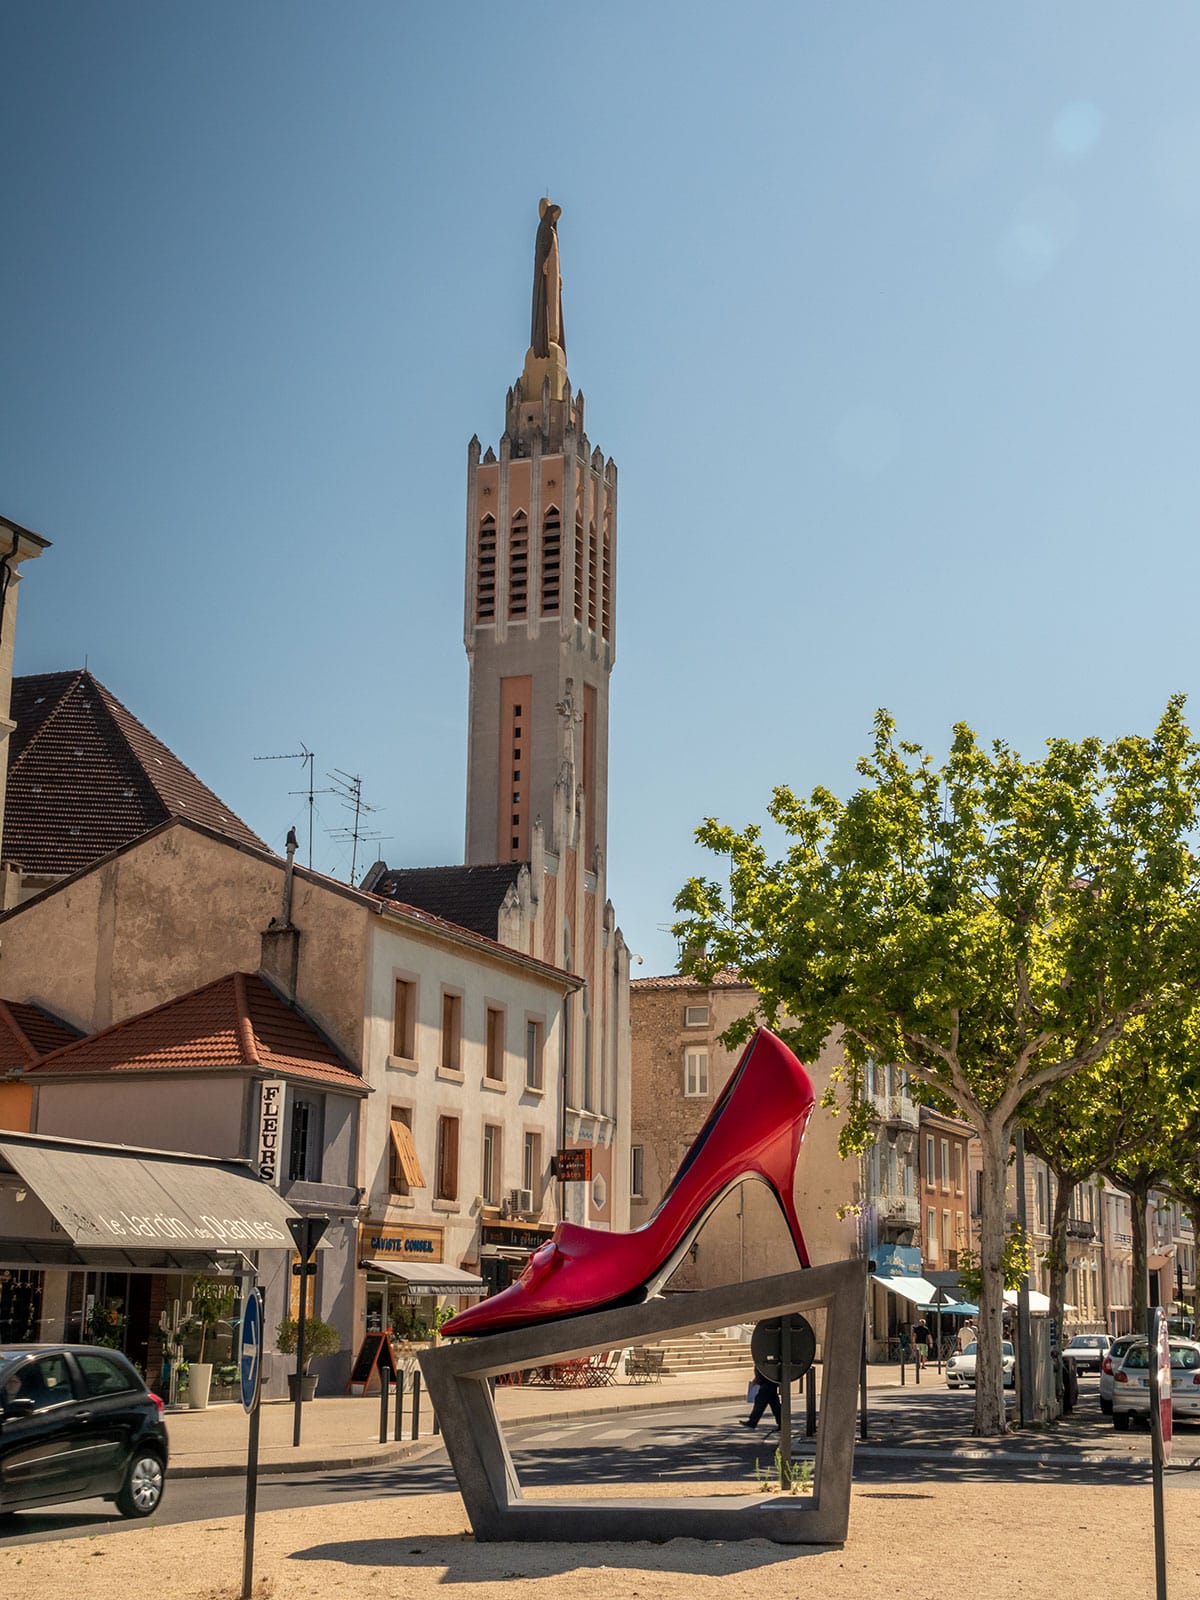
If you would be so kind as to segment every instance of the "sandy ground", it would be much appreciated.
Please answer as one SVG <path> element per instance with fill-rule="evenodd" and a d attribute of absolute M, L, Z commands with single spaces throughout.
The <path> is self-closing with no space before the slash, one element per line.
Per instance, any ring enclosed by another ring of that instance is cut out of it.
<path fill-rule="evenodd" d="M 1049 1483 L 1043 1488 L 988 1484 L 872 1484 L 854 1488 L 849 1540 L 843 1549 L 781 1547 L 761 1540 L 711 1544 L 679 1539 L 662 1544 L 478 1545 L 472 1539 L 460 1499 L 449 1494 L 276 1512 L 259 1517 L 254 1592 L 258 1600 L 327 1600 L 331 1597 L 430 1599 L 452 1584 L 464 1600 L 489 1600 L 517 1578 L 526 1584 L 525 1595 L 584 1600 L 761 1600 L 766 1587 L 773 1600 L 886 1600 L 942 1594 L 997 1594 L 1071 1600 L 1148 1600 L 1155 1593 L 1149 1487 L 1080 1489 Z M 240 1517 L 160 1528 L 148 1525 L 119 1533 L 0 1549 L 0 1594 L 7 1600 L 132 1600 L 235 1600 L 241 1593 L 242 1529 Z M 1200 1500 L 1189 1490 L 1168 1493 L 1169 1600 L 1200 1600 Z M 744 1484 L 727 1486 L 732 1493 L 754 1492 Z"/>

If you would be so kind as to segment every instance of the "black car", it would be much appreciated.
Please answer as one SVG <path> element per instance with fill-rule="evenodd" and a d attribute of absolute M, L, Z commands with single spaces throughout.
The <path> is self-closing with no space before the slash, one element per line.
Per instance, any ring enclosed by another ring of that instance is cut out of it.
<path fill-rule="evenodd" d="M 161 1500 L 169 1450 L 161 1404 L 126 1357 L 111 1349 L 79 1345 L 0 1345 L 0 1514 L 57 1501 L 101 1497 L 114 1501 L 124 1517 L 143 1517 L 155 1512 Z"/>

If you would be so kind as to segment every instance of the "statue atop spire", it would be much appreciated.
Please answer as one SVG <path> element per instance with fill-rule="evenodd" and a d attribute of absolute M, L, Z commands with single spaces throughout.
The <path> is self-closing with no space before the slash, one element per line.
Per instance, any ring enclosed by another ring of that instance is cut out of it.
<path fill-rule="evenodd" d="M 547 383 L 551 400 L 563 400 L 567 382 L 565 339 L 562 304 L 562 286 L 557 225 L 562 208 L 546 197 L 539 201 L 540 220 L 535 243 L 531 322 L 531 340 L 520 385 L 521 399 L 526 403 L 540 403 Z"/>
<path fill-rule="evenodd" d="M 531 349 L 537 357 L 547 358 L 550 354 L 549 345 L 554 344 L 565 354 L 565 339 L 562 310 L 561 273 L 557 225 L 562 208 L 544 197 L 539 204 L 540 223 L 537 231 L 535 247 L 531 324 Z"/>

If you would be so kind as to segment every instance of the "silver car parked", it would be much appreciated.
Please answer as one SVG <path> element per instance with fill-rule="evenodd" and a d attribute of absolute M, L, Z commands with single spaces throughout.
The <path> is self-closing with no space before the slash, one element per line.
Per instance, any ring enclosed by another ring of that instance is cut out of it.
<path fill-rule="evenodd" d="M 1112 1342 L 1101 1363 L 1099 1387 L 1100 1407 L 1103 1415 L 1111 1415 L 1113 1408 L 1114 1372 L 1120 1365 L 1129 1349 L 1140 1342 L 1144 1342 L 1144 1336 L 1131 1334 L 1117 1336 Z"/>

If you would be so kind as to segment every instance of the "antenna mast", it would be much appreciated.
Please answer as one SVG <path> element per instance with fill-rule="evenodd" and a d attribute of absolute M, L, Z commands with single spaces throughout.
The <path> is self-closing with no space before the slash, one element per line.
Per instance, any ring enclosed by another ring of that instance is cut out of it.
<path fill-rule="evenodd" d="M 357 849 L 360 841 L 384 839 L 391 837 L 363 826 L 363 819 L 377 812 L 379 808 L 367 804 L 362 797 L 362 778 L 334 768 L 332 773 L 327 774 L 334 786 L 330 792 L 337 795 L 345 809 L 354 813 L 352 826 L 327 830 L 331 836 L 344 842 L 348 840 L 352 841 L 352 857 L 349 882 L 354 886 L 357 864 Z"/>
<path fill-rule="evenodd" d="M 312 871 L 313 863 L 313 823 L 315 790 L 314 785 L 314 754 L 301 740 L 299 752 L 274 755 L 264 755 L 252 757 L 255 761 L 278 760 L 299 760 L 308 767 L 308 785 L 306 790 L 288 792 L 293 795 L 307 795 L 308 813 L 308 867 Z"/>

